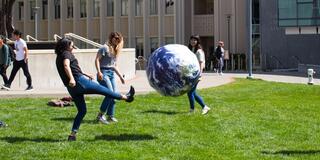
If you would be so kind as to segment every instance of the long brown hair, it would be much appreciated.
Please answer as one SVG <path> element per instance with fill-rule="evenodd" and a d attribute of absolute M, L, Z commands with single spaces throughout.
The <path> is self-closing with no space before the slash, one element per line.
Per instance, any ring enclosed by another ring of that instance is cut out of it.
<path fill-rule="evenodd" d="M 109 46 L 110 52 L 114 54 L 116 57 L 119 55 L 121 48 L 122 50 L 123 44 L 123 37 L 121 33 L 119 32 L 111 32 L 108 39 L 107 44 Z"/>

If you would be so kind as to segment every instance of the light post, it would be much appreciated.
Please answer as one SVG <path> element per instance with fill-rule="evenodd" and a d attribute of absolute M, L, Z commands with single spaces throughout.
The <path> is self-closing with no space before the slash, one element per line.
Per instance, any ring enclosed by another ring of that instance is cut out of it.
<path fill-rule="evenodd" d="M 35 7 L 32 9 L 34 9 L 35 23 L 35 39 L 38 39 L 38 11 L 40 7 L 38 7 L 37 0 L 35 2 Z"/>
<path fill-rule="evenodd" d="M 252 64 L 253 66 L 252 61 L 252 0 L 247 0 L 247 35 L 248 33 L 247 38 L 247 47 L 248 57 L 249 55 L 248 59 L 249 63 L 248 64 L 248 69 L 249 75 L 246 77 L 249 79 L 253 79 L 252 72 Z"/>
<path fill-rule="evenodd" d="M 226 17 L 227 15 L 227 23 L 228 31 L 227 29 L 228 35 L 227 34 L 228 38 L 228 48 L 229 60 L 231 56 L 232 57 L 231 54 L 231 46 L 230 31 L 230 26 L 231 14 L 227 14 Z M 228 67 L 228 60 L 226 60 L 226 71 Z M 231 71 L 233 67 L 232 66 L 233 63 L 232 62 L 233 59 L 231 58 Z"/>

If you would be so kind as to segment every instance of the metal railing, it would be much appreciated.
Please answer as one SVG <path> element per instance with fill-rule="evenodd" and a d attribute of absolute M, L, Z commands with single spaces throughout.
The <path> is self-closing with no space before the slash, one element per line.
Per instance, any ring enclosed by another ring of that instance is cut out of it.
<path fill-rule="evenodd" d="M 279 66 L 283 66 L 283 65 L 279 59 L 275 56 L 270 56 L 270 58 L 276 60 L 277 64 L 276 62 L 276 69 L 279 69 Z"/>
<path fill-rule="evenodd" d="M 29 35 L 26 35 L 26 39 L 29 43 L 30 39 L 37 42 L 38 40 L 35 38 Z"/>
<path fill-rule="evenodd" d="M 93 41 L 80 36 L 73 33 L 66 33 L 65 36 L 66 37 L 74 38 L 81 41 L 91 45 L 98 48 L 102 47 L 102 45 Z"/>
<path fill-rule="evenodd" d="M 53 38 L 55 39 L 53 40 L 57 42 L 59 39 L 62 39 L 62 37 L 56 34 L 54 34 Z"/>

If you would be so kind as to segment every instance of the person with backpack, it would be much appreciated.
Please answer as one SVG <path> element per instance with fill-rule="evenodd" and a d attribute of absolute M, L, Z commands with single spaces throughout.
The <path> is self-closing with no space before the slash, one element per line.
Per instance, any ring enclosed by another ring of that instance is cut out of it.
<path fill-rule="evenodd" d="M 29 86 L 24 90 L 28 91 L 33 90 L 32 81 L 28 66 L 28 50 L 26 42 L 21 38 L 22 34 L 20 31 L 16 30 L 13 31 L 13 36 L 15 39 L 14 47 L 16 52 L 15 56 L 15 60 L 13 63 L 13 68 L 10 77 L 8 81 L 3 87 L 6 89 L 10 90 L 11 86 L 11 84 L 13 81 L 19 69 L 22 68 L 23 70 L 23 72 L 27 80 L 27 84 Z"/>
<path fill-rule="evenodd" d="M 2 35 L 0 35 L 0 73 L 3 79 L 4 84 L 7 84 L 8 82 L 8 78 L 6 74 L 6 71 L 9 65 L 10 65 L 10 60 L 11 62 L 9 55 L 10 54 L 9 51 L 9 45 L 8 47 L 5 43 L 5 37 Z"/>
<path fill-rule="evenodd" d="M 218 61 L 218 73 L 219 75 L 223 75 L 222 71 L 224 64 L 224 43 L 223 41 L 219 41 L 218 44 L 218 45 L 215 50 L 215 55 Z"/>

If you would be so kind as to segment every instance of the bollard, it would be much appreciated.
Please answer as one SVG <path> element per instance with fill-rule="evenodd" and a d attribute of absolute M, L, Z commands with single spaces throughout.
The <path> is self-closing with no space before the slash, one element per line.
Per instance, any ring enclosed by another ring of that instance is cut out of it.
<path fill-rule="evenodd" d="M 313 77 L 316 72 L 312 69 L 308 69 L 307 71 L 308 75 L 308 83 L 309 85 L 313 85 L 314 84 Z"/>

